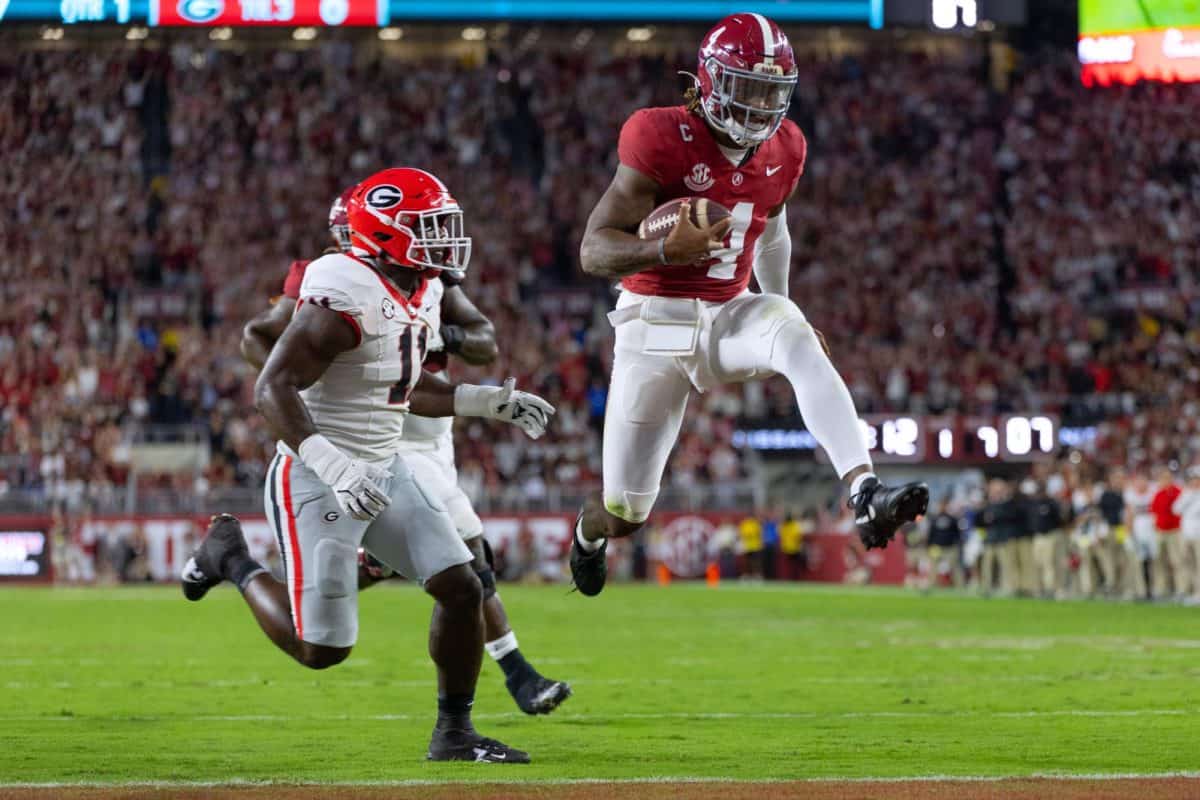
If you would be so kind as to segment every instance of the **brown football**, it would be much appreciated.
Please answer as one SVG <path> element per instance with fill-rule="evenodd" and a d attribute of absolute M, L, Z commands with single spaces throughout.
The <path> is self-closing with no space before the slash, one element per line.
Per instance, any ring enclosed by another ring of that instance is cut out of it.
<path fill-rule="evenodd" d="M 691 200 L 691 222 L 700 227 L 705 227 L 731 216 L 731 212 L 719 203 L 705 198 L 677 198 L 657 207 L 638 226 L 638 237 L 647 241 L 666 237 L 678 222 L 680 207 L 684 200 Z"/>

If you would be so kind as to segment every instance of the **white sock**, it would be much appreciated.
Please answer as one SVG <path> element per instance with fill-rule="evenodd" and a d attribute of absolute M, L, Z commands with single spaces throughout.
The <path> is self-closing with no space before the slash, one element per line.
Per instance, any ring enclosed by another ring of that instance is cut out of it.
<path fill-rule="evenodd" d="M 853 497 L 861 490 L 862 484 L 865 480 L 876 477 L 873 472 L 861 473 L 853 479 L 850 489 L 850 496 Z"/>
<path fill-rule="evenodd" d="M 518 649 L 518 645 L 515 632 L 509 631 L 507 634 L 493 641 L 485 643 L 485 648 L 487 652 L 494 660 L 498 661 L 513 651 Z"/>
<path fill-rule="evenodd" d="M 785 376 L 796 394 L 799 410 L 806 426 L 827 453 L 838 475 L 844 475 L 857 467 L 871 464 L 865 436 L 861 428 L 851 395 L 842 378 L 822 348 L 811 326 L 801 320 L 786 322 L 777 334 L 771 348 L 770 365 L 775 371 Z"/>
<path fill-rule="evenodd" d="M 577 522 L 575 534 L 576 540 L 582 550 L 587 553 L 592 553 L 599 549 L 605 542 L 605 538 L 600 538 L 594 541 L 588 540 L 583 537 L 581 529 L 582 521 L 582 515 Z"/>

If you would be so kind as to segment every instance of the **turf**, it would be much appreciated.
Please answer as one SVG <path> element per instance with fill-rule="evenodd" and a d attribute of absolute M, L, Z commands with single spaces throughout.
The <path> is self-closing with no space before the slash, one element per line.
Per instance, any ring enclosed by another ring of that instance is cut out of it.
<path fill-rule="evenodd" d="M 1080 22 L 1080 31 L 1085 34 L 1125 32 L 1176 26 L 1184 27 L 1200 25 L 1200 0 L 1081 0 L 1079 8 Z"/>
<path fill-rule="evenodd" d="M 807 586 L 676 586 L 613 586 L 595 600 L 567 594 L 562 587 L 502 587 L 524 653 L 547 674 L 572 681 L 576 694 L 551 718 L 529 718 L 515 711 L 494 664 L 486 662 L 476 706 L 478 728 L 533 753 L 531 766 L 431 765 L 422 760 L 432 720 L 434 672 L 424 652 L 429 601 L 410 585 L 385 586 L 362 595 L 360 645 L 345 665 L 315 673 L 293 664 L 267 644 L 233 590 L 217 590 L 201 604 L 187 604 L 174 588 L 0 589 L 0 697 L 0 783 L 167 781 L 355 782 L 676 777 L 756 779 L 1192 772 L 1200 768 L 1200 610 L 1172 607 L 916 596 L 897 590 Z"/>

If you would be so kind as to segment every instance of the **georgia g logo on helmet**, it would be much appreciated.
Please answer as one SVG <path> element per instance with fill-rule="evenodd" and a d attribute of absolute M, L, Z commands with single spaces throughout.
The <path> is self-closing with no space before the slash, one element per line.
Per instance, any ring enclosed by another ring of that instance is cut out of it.
<path fill-rule="evenodd" d="M 397 186 L 389 184 L 381 184 L 369 190 L 364 197 L 364 202 L 371 207 L 380 210 L 392 208 L 400 204 L 404 198 L 404 194 Z"/>
<path fill-rule="evenodd" d="M 463 212 L 445 185 L 431 173 L 412 167 L 395 167 L 382 170 L 360 182 L 352 192 L 347 203 L 347 217 L 352 249 L 370 257 L 385 257 L 394 265 L 420 269 L 464 271 L 469 263 L 472 239 L 464 233 Z"/>

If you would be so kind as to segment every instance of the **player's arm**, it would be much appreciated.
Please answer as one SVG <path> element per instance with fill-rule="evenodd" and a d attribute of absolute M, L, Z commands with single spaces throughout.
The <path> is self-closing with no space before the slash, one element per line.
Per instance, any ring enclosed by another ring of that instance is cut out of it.
<path fill-rule="evenodd" d="M 261 369 L 265 363 L 274 344 L 280 337 L 291 319 L 295 306 L 295 299 L 281 295 L 269 308 L 258 314 L 244 326 L 240 349 L 244 359 L 257 369 Z"/>
<path fill-rule="evenodd" d="M 537 439 L 544 433 L 555 408 L 542 398 L 534 394 L 515 390 L 515 379 L 510 376 L 501 387 L 451 383 L 438 376 L 424 370 L 409 398 L 409 411 L 419 416 L 430 417 L 446 417 L 450 416 L 487 418 L 509 423 L 521 428 L 530 438 Z"/>
<path fill-rule="evenodd" d="M 791 238 L 787 226 L 786 203 L 795 196 L 798 189 L 794 189 L 788 200 L 769 210 L 765 228 L 759 238 L 759 242 L 753 267 L 754 273 L 762 293 L 788 296 L 789 278 L 792 248 Z"/>
<path fill-rule="evenodd" d="M 385 489 L 388 474 L 385 470 L 351 458 L 318 432 L 299 393 L 320 379 L 337 355 L 358 346 L 358 333 L 342 314 L 309 303 L 302 305 L 271 351 L 255 385 L 255 404 L 277 437 L 299 455 L 301 461 L 333 489 L 336 499 L 345 512 L 360 520 L 373 520 L 391 502 Z"/>
<path fill-rule="evenodd" d="M 310 303 L 302 305 L 271 350 L 256 383 L 255 390 L 255 404 L 277 437 L 294 450 L 298 450 L 302 442 L 318 432 L 299 393 L 313 384 L 322 376 L 337 355 L 357 346 L 358 338 L 355 330 L 340 314 Z"/>
<path fill-rule="evenodd" d="M 586 274 L 606 278 L 620 278 L 657 265 L 672 264 L 690 264 L 708 259 L 713 251 L 723 248 L 722 240 L 733 222 L 729 219 L 722 220 L 710 226 L 700 227 L 693 225 L 687 208 L 681 209 L 679 220 L 665 240 L 645 240 L 638 238 L 635 232 L 640 222 L 654 209 L 660 186 L 655 181 L 631 167 L 620 164 L 612 181 L 589 216 L 580 251 L 581 266 Z"/>
<path fill-rule="evenodd" d="M 486 365 L 491 363 L 499 356 L 493 323 L 473 304 L 459 286 L 447 286 L 441 302 L 442 327 L 441 334 L 447 353 L 456 354 L 470 365 Z"/>

